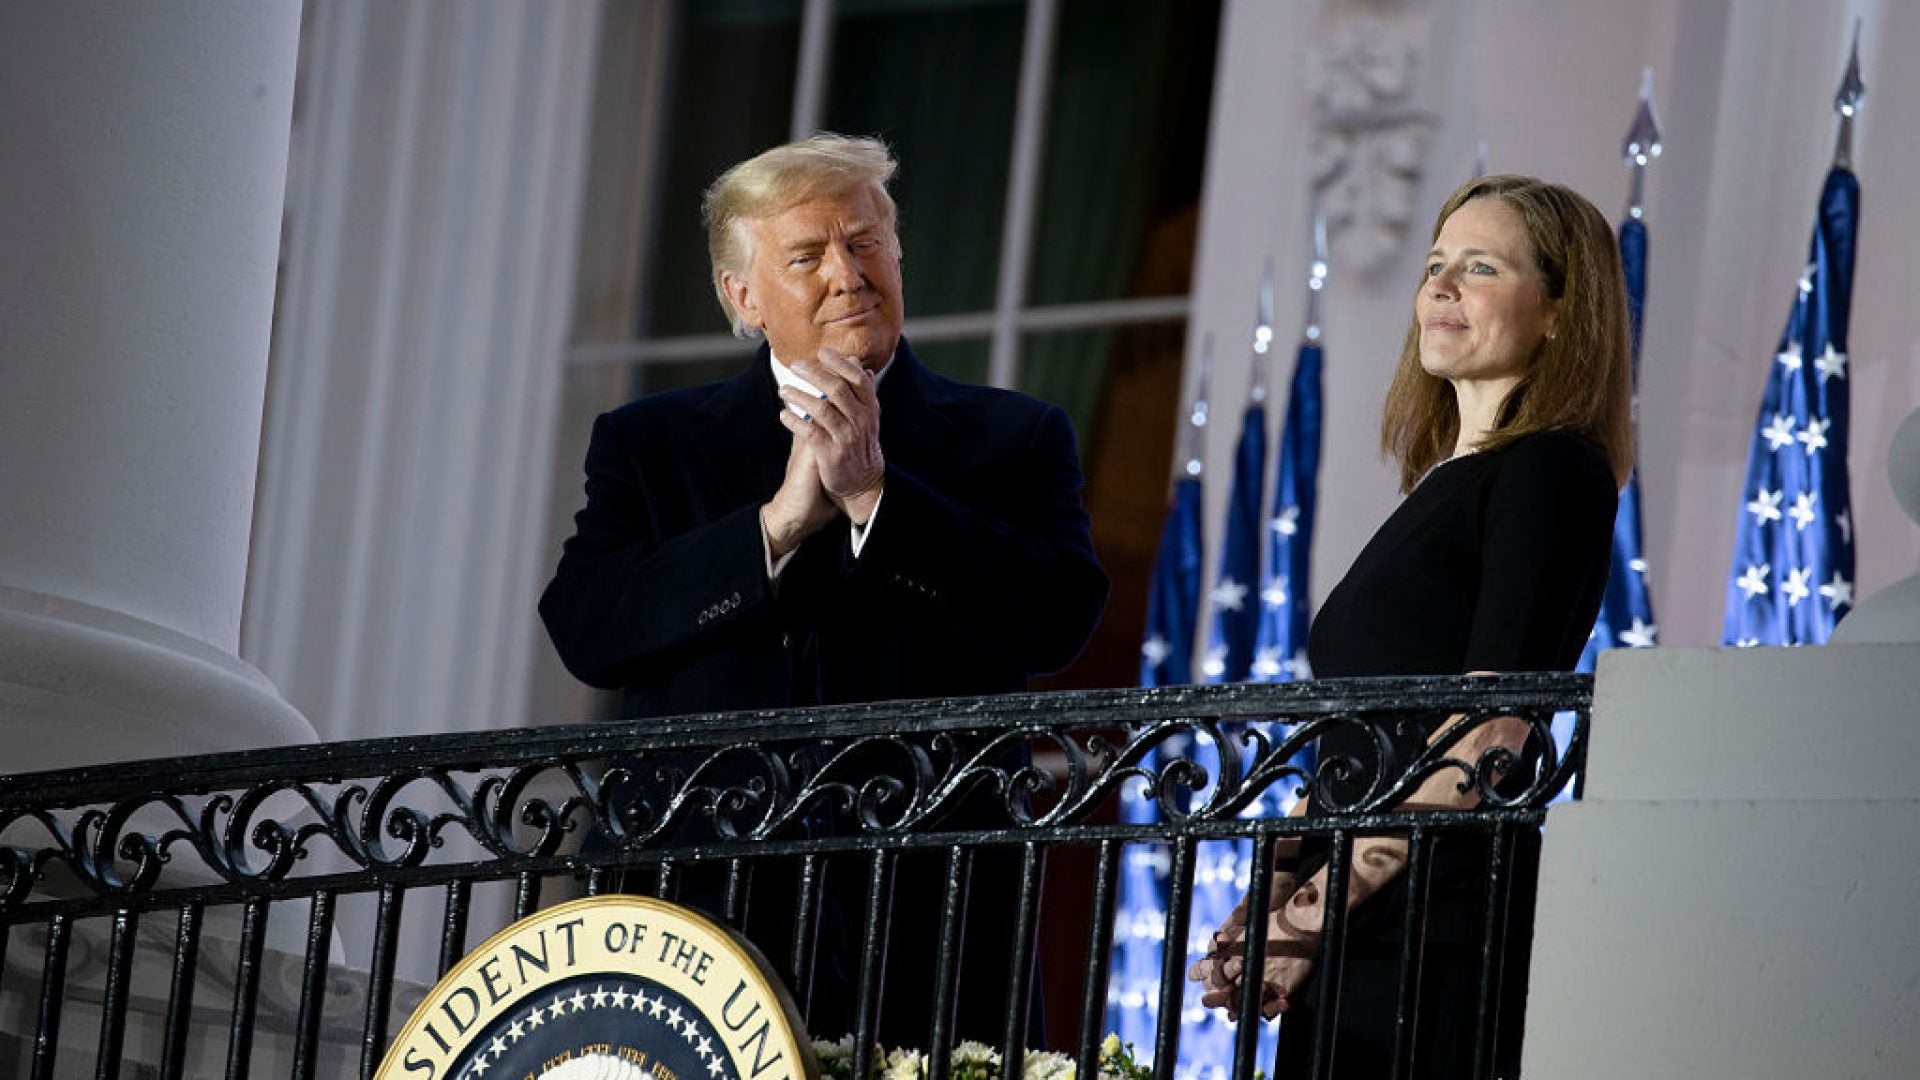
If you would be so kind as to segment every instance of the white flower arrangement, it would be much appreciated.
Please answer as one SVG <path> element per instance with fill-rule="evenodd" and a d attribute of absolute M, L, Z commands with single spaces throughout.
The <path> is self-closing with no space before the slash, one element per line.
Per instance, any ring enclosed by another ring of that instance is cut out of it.
<path fill-rule="evenodd" d="M 958 1044 L 950 1055 L 949 1080 L 999 1080 L 1002 1062 L 999 1050 L 971 1039 Z M 917 1049 L 901 1048 L 890 1049 L 875 1045 L 869 1075 L 877 1080 L 927 1080 L 928 1063 L 926 1054 Z M 1151 1080 L 1151 1069 L 1135 1059 L 1133 1044 L 1123 1044 L 1117 1036 L 1110 1033 L 1100 1045 L 1098 1080 Z M 1070 1056 L 1056 1052 L 1028 1050 L 1021 1060 L 1020 1080 L 1078 1080 L 1076 1063 Z M 853 1038 L 850 1034 L 837 1041 L 815 1040 L 813 1046 L 823 1080 L 853 1080 Z"/>

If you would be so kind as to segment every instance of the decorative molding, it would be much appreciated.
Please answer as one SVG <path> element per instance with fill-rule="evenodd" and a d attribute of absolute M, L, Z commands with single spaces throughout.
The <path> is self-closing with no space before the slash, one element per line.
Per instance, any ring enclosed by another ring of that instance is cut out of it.
<path fill-rule="evenodd" d="M 1326 45 L 1309 57 L 1308 84 L 1314 112 L 1311 160 L 1313 183 L 1341 264 L 1370 276 L 1390 266 L 1417 214 L 1419 196 L 1437 116 L 1416 106 L 1418 68 L 1429 47 L 1429 27 L 1426 15 L 1394 6 L 1340 17 L 1326 37 Z"/>

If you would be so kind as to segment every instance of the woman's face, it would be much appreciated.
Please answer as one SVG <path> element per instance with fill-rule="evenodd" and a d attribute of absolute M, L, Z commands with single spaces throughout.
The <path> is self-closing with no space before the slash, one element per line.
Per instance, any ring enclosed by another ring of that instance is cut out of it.
<path fill-rule="evenodd" d="M 1420 330 L 1420 360 L 1425 371 L 1453 383 L 1517 383 L 1553 324 L 1553 308 L 1520 214 L 1498 198 L 1480 197 L 1463 204 L 1447 218 L 1426 261 L 1425 279 L 1416 297 L 1415 314 Z"/>

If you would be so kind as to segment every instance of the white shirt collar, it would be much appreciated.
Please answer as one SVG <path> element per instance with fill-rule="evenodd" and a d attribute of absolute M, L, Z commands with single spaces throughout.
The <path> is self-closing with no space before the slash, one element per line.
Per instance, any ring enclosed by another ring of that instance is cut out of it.
<path fill-rule="evenodd" d="M 815 397 L 825 397 L 817 387 L 795 373 L 775 356 L 769 347 L 770 366 L 777 386 L 789 386 Z M 874 374 L 874 382 L 876 389 L 890 370 L 897 356 L 897 348 L 886 364 Z"/>

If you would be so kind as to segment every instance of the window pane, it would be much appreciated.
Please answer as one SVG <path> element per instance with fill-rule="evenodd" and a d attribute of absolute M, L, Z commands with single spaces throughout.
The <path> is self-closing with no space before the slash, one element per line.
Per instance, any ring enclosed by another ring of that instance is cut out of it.
<path fill-rule="evenodd" d="M 913 343 L 914 353 L 921 362 L 934 371 L 960 381 L 975 384 L 985 384 L 989 362 L 990 344 L 986 338 Z"/>
<path fill-rule="evenodd" d="M 1035 305 L 1155 295 L 1179 295 L 1189 292 L 1192 253 L 1168 251 L 1171 234 L 1191 237 L 1200 196 L 1219 15 L 1218 0 L 1172 4 L 1151 0 L 1066 0 L 1061 13 L 1028 298 Z"/>
<path fill-rule="evenodd" d="M 900 208 L 908 313 L 917 316 L 990 309 L 994 301 L 1025 14 L 1023 3 L 1000 0 L 930 2 L 926 0 L 846 0 L 840 5 L 825 123 L 829 129 L 852 135 L 877 135 L 891 144 L 901 165 L 891 189 Z"/>
<path fill-rule="evenodd" d="M 641 363 L 632 368 L 631 396 L 636 398 L 655 393 L 727 379 L 739 373 L 757 355 L 749 351 L 748 343 L 742 342 L 738 354 L 701 360 Z"/>
<path fill-rule="evenodd" d="M 646 295 L 640 298 L 637 336 L 652 337 L 723 331 L 726 324 L 711 287 L 705 234 L 700 222 L 700 196 L 706 185 L 728 166 L 787 139 L 799 45 L 801 0 L 680 0 L 676 7 L 675 32 L 661 192 L 648 264 Z"/>

